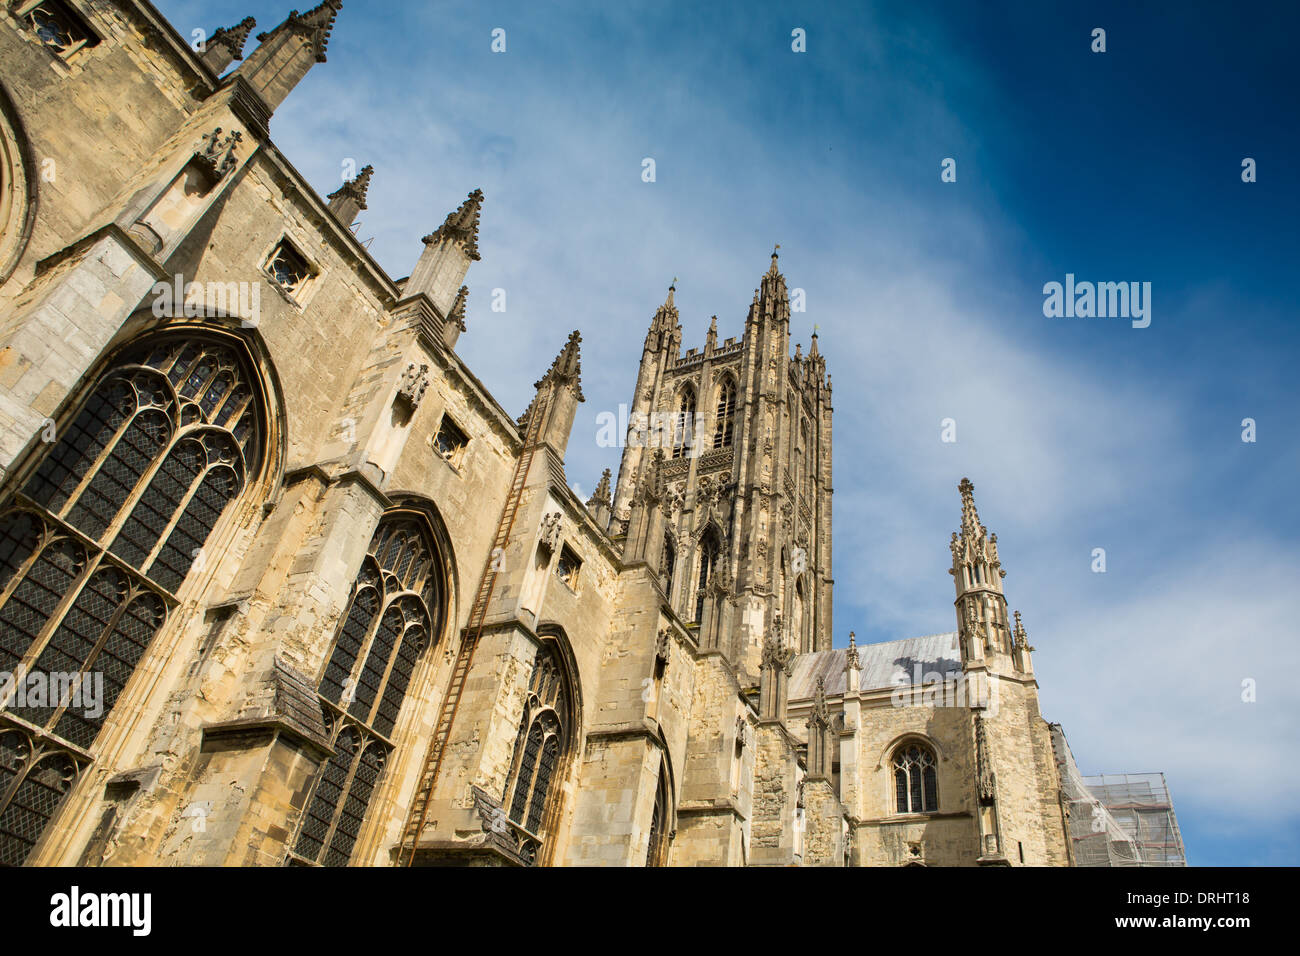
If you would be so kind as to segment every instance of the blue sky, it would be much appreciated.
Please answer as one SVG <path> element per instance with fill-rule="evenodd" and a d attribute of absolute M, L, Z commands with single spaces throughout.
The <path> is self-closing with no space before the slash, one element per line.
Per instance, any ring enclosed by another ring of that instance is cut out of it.
<path fill-rule="evenodd" d="M 272 138 L 323 195 L 337 187 L 345 160 L 377 167 L 359 233 L 394 278 L 408 274 L 426 234 L 477 185 L 487 194 L 461 355 L 515 415 L 571 328 L 582 328 L 585 402 L 569 445 L 568 474 L 585 496 L 617 452 L 596 446 L 596 416 L 629 400 L 646 326 L 674 276 L 686 347 L 701 346 L 712 313 L 723 337 L 740 334 L 750 297 L 777 241 L 788 285 L 806 289 L 808 307 L 791 325 L 804 347 L 815 322 L 835 385 L 835 642 L 893 639 L 954 629 L 947 537 L 959 524 L 958 479 L 970 476 L 983 522 L 998 533 L 1008 598 L 1031 633 L 1044 716 L 1063 724 L 1084 773 L 1160 770 L 1168 774 L 1191 864 L 1294 864 L 1300 860 L 1300 716 L 1294 599 L 1300 546 L 1297 420 L 1297 128 L 1294 5 L 1102 4 L 744 4 L 387 3 L 345 0 L 327 55 L 272 119 Z M 1135 330 L 1127 320 L 1045 318 L 1042 286 L 1069 273 L 1081 280 L 1151 282 L 1151 326 Z M 183 34 L 257 16 L 259 32 L 282 21 L 289 4 L 262 0 L 162 0 L 157 4 Z M 492 288 L 508 291 L 504 314 L 487 308 Z M 1241 182 L 1242 158 L 1257 160 L 1258 182 Z M 941 419 L 956 419 L 957 442 L 940 442 Z M 1106 29 L 1107 52 L 1090 52 L 1093 28 Z M 491 30 L 506 30 L 506 53 L 491 53 Z M 944 158 L 956 159 L 957 182 L 940 182 Z M 643 158 L 655 158 L 657 182 L 641 182 Z M 791 52 L 794 28 L 806 30 L 807 53 Z M 1257 442 L 1240 440 L 1245 417 L 1257 421 Z M 1106 549 L 1107 573 L 1090 570 L 1096 547 Z M 1246 679 L 1256 681 L 1256 702 L 1241 700 Z"/>

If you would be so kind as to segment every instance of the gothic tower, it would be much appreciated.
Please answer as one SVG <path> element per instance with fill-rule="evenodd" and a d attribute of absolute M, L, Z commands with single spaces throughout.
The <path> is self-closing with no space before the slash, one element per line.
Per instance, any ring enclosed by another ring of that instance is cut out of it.
<path fill-rule="evenodd" d="M 712 320 L 703 350 L 681 351 L 681 328 L 672 286 L 654 316 L 645 341 L 613 505 L 611 533 L 627 533 L 637 488 L 646 479 L 662 481 L 666 494 L 664 528 L 658 564 L 669 602 L 682 619 L 694 625 L 701 648 L 721 650 L 746 687 L 757 683 L 764 639 L 772 635 L 798 653 L 831 648 L 831 386 L 815 332 L 807 355 L 790 345 L 791 302 L 775 251 L 748 310 L 743 336 L 718 343 L 716 315 Z"/>

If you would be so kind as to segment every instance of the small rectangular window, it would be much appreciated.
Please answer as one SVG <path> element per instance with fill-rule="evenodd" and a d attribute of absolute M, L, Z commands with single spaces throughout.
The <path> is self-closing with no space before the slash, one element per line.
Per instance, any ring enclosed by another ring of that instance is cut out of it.
<path fill-rule="evenodd" d="M 315 275 L 315 271 L 304 257 L 286 237 L 278 243 L 266 263 L 265 270 L 274 283 L 290 296 L 299 297 L 309 281 Z"/>
<path fill-rule="evenodd" d="M 447 461 L 454 466 L 459 465 L 468 442 L 468 438 L 464 433 L 448 416 L 444 416 L 435 438 L 435 446 L 439 454 Z"/>
<path fill-rule="evenodd" d="M 49 50 L 65 60 L 84 47 L 93 46 L 99 42 L 99 38 L 89 27 L 81 16 L 64 0 L 30 0 L 19 5 L 14 11 L 15 17 Z"/>
<path fill-rule="evenodd" d="M 582 562 L 566 544 L 561 549 L 561 553 L 556 566 L 556 574 L 572 589 L 576 591 L 579 573 Z"/>

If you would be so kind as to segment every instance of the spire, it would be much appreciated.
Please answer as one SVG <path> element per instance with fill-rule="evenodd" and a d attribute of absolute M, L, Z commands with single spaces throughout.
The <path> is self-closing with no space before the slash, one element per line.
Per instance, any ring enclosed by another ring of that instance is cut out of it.
<path fill-rule="evenodd" d="M 242 59 L 242 52 L 248 36 L 257 22 L 251 15 L 234 26 L 215 29 L 205 43 L 201 59 L 216 75 L 221 75 L 234 60 Z"/>
<path fill-rule="evenodd" d="M 820 356 L 818 345 L 818 334 L 815 327 L 811 337 L 809 356 L 809 360 L 814 360 Z"/>
<path fill-rule="evenodd" d="M 259 45 L 236 71 L 264 100 L 269 110 L 274 111 L 305 76 L 315 63 L 325 62 L 327 44 L 337 15 L 342 6 L 342 0 L 326 0 L 302 15 L 293 10 L 286 20 L 272 30 L 258 35 Z"/>
<path fill-rule="evenodd" d="M 706 338 L 706 352 L 710 353 L 717 350 L 717 315 L 712 316 L 708 332 Z"/>
<path fill-rule="evenodd" d="M 366 165 L 354 179 L 345 181 L 339 189 L 328 195 L 330 209 L 345 228 L 350 227 L 359 211 L 367 209 L 366 196 L 374 169 L 372 165 Z"/>
<path fill-rule="evenodd" d="M 442 225 L 432 233 L 421 239 L 427 245 L 435 244 L 441 241 L 449 241 L 460 246 L 471 261 L 480 261 L 477 242 L 481 211 L 484 195 L 481 189 L 475 188 L 458 208 L 448 216 Z"/>

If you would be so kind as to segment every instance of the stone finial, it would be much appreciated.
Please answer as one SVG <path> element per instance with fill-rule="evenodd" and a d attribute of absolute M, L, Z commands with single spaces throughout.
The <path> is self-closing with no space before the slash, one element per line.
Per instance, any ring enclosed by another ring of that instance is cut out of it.
<path fill-rule="evenodd" d="M 364 166 L 356 177 L 350 180 L 345 180 L 338 190 L 328 195 L 328 200 L 346 196 L 355 199 L 359 209 L 366 209 L 366 197 L 369 185 L 375 168 L 369 164 Z"/>
<path fill-rule="evenodd" d="M 329 209 L 345 227 L 350 227 L 358 212 L 367 208 L 366 199 L 368 189 L 374 170 L 373 166 L 367 164 L 354 179 L 344 181 L 340 188 L 327 196 Z"/>
<path fill-rule="evenodd" d="M 969 537 L 984 537 L 984 528 L 980 523 L 974 500 L 974 484 L 967 478 L 963 477 L 959 485 L 959 490 L 962 500 L 962 531 Z"/>
<path fill-rule="evenodd" d="M 232 27 L 223 27 L 215 29 L 205 44 L 205 50 L 216 44 L 224 45 L 230 52 L 232 59 L 242 59 L 243 48 L 252 29 L 256 24 L 255 17 L 248 16 Z"/>
<path fill-rule="evenodd" d="M 589 509 L 601 505 L 610 506 L 611 500 L 611 470 L 607 467 L 603 472 L 601 478 L 592 495 L 586 504 Z"/>
<path fill-rule="evenodd" d="M 243 48 L 252 29 L 257 22 L 250 15 L 234 26 L 217 28 L 205 42 L 200 56 L 204 63 L 218 75 L 225 71 L 233 61 L 242 59 Z"/>
<path fill-rule="evenodd" d="M 427 246 L 443 240 L 449 240 L 461 246 L 470 260 L 477 261 L 481 259 L 477 245 L 477 241 L 484 195 L 481 189 L 475 188 L 458 208 L 448 216 L 440 227 L 422 239 Z"/>
<path fill-rule="evenodd" d="M 447 318 L 448 322 L 456 325 L 461 332 L 467 331 L 466 320 L 468 286 L 462 285 L 459 290 Z"/>
<path fill-rule="evenodd" d="M 428 364 L 410 362 L 404 372 L 398 393 L 398 398 L 405 401 L 413 411 L 418 408 L 420 402 L 429 384 Z"/>
<path fill-rule="evenodd" d="M 219 181 L 237 165 L 235 154 L 236 147 L 242 140 L 242 133 L 236 130 L 222 138 L 222 127 L 216 127 L 212 133 L 206 134 L 201 138 L 202 147 L 195 155 L 195 159 L 214 181 Z"/>
<path fill-rule="evenodd" d="M 825 678 L 820 675 L 817 679 L 813 701 L 812 714 L 815 719 L 823 725 L 829 725 L 830 717 L 829 708 L 826 700 L 825 683 Z"/>
<path fill-rule="evenodd" d="M 671 652 L 672 632 L 671 628 L 663 628 L 658 634 L 656 641 L 656 666 L 662 670 L 666 670 L 670 662 Z"/>
<path fill-rule="evenodd" d="M 862 666 L 861 664 L 859 650 L 856 644 L 855 637 L 855 632 L 851 631 L 849 645 L 846 655 L 846 670 L 861 670 Z"/>
<path fill-rule="evenodd" d="M 581 361 L 580 350 L 581 336 L 579 330 L 574 330 L 570 335 L 565 346 L 553 362 L 545 375 L 533 385 L 538 389 L 549 383 L 570 385 L 574 388 L 578 402 L 584 401 L 581 386 Z"/>
<path fill-rule="evenodd" d="M 676 277 L 669 289 L 664 303 L 656 309 L 647 334 L 645 345 L 646 349 L 665 347 L 671 348 L 680 341 L 679 313 L 674 301 Z"/>
<path fill-rule="evenodd" d="M 236 70 L 234 75 L 242 77 L 258 95 L 269 112 L 274 112 L 316 63 L 325 63 L 327 45 L 337 15 L 342 6 L 342 0 L 326 0 L 305 14 L 293 11 L 286 20 L 270 31 L 257 35 L 259 44 Z"/>
<path fill-rule="evenodd" d="M 717 315 L 712 315 L 710 325 L 706 337 L 706 352 L 711 352 L 716 350 L 717 346 Z"/>
<path fill-rule="evenodd" d="M 633 499 L 635 503 L 645 503 L 656 504 L 661 502 L 665 499 L 667 490 L 664 473 L 664 454 L 662 448 L 656 448 L 651 459 L 646 465 L 636 489 Z"/>
<path fill-rule="evenodd" d="M 792 661 L 795 655 L 793 649 L 785 645 L 777 634 L 772 634 L 765 640 L 762 652 L 762 669 L 781 669 L 788 677 L 792 672 Z"/>
<path fill-rule="evenodd" d="M 1018 610 L 1014 612 L 1014 625 L 1012 633 L 1014 640 L 1014 646 L 1018 649 L 1026 649 L 1032 652 L 1036 649 L 1027 642 L 1027 633 L 1021 621 L 1021 614 Z"/>
<path fill-rule="evenodd" d="M 274 30 L 257 36 L 259 43 L 263 43 L 280 31 L 285 30 L 307 40 L 314 52 L 316 62 L 326 62 L 326 48 L 336 18 L 343 5 L 342 0 L 325 0 L 320 5 L 302 14 L 292 11 L 286 21 Z"/>

